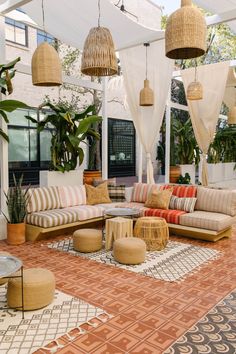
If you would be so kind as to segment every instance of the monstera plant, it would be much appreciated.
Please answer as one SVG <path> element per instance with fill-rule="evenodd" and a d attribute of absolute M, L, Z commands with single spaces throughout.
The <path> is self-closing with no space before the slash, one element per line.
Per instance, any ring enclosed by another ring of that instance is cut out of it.
<path fill-rule="evenodd" d="M 46 109 L 50 112 L 46 115 L 45 119 L 39 122 L 28 116 L 25 117 L 37 125 L 38 132 L 40 132 L 46 128 L 51 128 L 50 130 L 52 134 L 51 141 L 51 169 L 57 171 L 63 172 L 76 169 L 77 163 L 82 164 L 84 157 L 84 150 L 82 146 L 86 144 L 86 139 L 91 136 L 96 139 L 100 139 L 100 135 L 91 127 L 95 123 L 100 122 L 102 118 L 94 114 L 94 106 L 92 105 L 88 106 L 83 112 L 78 113 L 67 107 L 61 103 L 55 105 L 48 102 L 43 104 L 38 108 L 42 109 Z"/>

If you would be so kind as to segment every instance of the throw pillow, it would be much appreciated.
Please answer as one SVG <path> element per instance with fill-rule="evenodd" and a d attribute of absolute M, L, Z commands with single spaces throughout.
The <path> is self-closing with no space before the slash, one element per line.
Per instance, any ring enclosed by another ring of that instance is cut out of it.
<path fill-rule="evenodd" d="M 125 192 L 125 185 L 114 186 L 108 185 L 108 188 L 109 196 L 112 202 L 124 202 L 126 201 Z"/>
<path fill-rule="evenodd" d="M 116 186 L 116 179 L 115 177 L 113 178 L 109 178 L 111 179 L 104 180 L 101 178 L 94 178 L 93 181 L 93 186 L 97 187 L 99 185 L 105 182 L 107 182 L 108 186 Z"/>
<path fill-rule="evenodd" d="M 169 208 L 171 209 L 178 210 L 182 210 L 190 213 L 194 211 L 195 203 L 196 205 L 197 198 L 179 198 L 175 196 L 172 195 L 170 201 Z"/>
<path fill-rule="evenodd" d="M 170 189 L 159 191 L 161 190 L 155 189 L 150 194 L 145 204 L 145 208 L 146 207 L 154 209 L 168 209 L 170 200 L 172 194 L 172 190 Z"/>
<path fill-rule="evenodd" d="M 107 203 L 111 203 L 111 201 L 109 197 L 107 182 L 105 182 L 96 187 L 94 187 L 90 185 L 85 184 L 87 200 L 87 204 L 90 205 L 100 204 Z"/>

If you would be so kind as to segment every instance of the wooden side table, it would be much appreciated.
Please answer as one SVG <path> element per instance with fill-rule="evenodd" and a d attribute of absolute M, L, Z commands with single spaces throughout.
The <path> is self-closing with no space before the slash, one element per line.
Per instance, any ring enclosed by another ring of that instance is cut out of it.
<path fill-rule="evenodd" d="M 137 221 L 135 225 L 134 232 L 134 236 L 143 239 L 145 242 L 147 247 L 147 251 L 155 251 L 155 250 L 159 251 L 165 248 L 168 242 L 169 238 L 169 231 L 167 223 L 165 219 L 164 218 L 156 217 L 140 217 Z"/>
<path fill-rule="evenodd" d="M 114 217 L 116 218 L 108 219 L 106 221 L 106 241 L 105 246 L 106 250 L 110 250 L 112 248 L 113 242 L 114 240 L 125 237 L 132 237 L 133 235 L 133 220 L 131 219 L 119 217 Z"/>

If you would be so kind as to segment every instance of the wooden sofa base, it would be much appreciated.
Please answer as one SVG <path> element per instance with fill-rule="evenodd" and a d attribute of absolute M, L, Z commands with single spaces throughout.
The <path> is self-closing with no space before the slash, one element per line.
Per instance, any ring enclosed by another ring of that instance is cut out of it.
<path fill-rule="evenodd" d="M 208 241 L 215 242 L 225 237 L 230 238 L 232 234 L 232 227 L 226 229 L 219 232 L 205 229 L 195 228 L 181 225 L 173 224 L 168 224 L 169 228 L 170 235 L 177 235 L 197 239 Z"/>

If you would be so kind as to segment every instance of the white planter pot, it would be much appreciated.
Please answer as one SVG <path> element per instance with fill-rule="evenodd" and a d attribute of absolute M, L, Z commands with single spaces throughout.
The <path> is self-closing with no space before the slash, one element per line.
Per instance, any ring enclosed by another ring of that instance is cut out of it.
<path fill-rule="evenodd" d="M 191 184 L 195 184 L 196 167 L 194 164 L 188 164 L 184 165 L 180 165 L 181 173 L 182 177 L 183 175 L 184 177 L 187 172 L 189 174 L 191 179 L 190 182 Z"/>
<path fill-rule="evenodd" d="M 71 185 L 69 186 L 76 185 L 82 185 L 83 183 L 83 172 L 82 168 L 77 170 L 73 170 L 68 172 L 61 173 L 63 172 L 55 171 L 40 171 L 40 187 L 58 186 L 62 186 L 63 184 L 64 186 Z"/>
<path fill-rule="evenodd" d="M 221 163 L 217 163 L 215 164 L 208 164 L 208 171 L 209 183 L 222 182 L 224 179 L 224 171 L 223 164 Z"/>
<path fill-rule="evenodd" d="M 224 173 L 224 180 L 231 180 L 235 177 L 235 173 L 234 169 L 235 163 L 233 162 L 229 162 L 227 163 L 223 163 Z"/>

